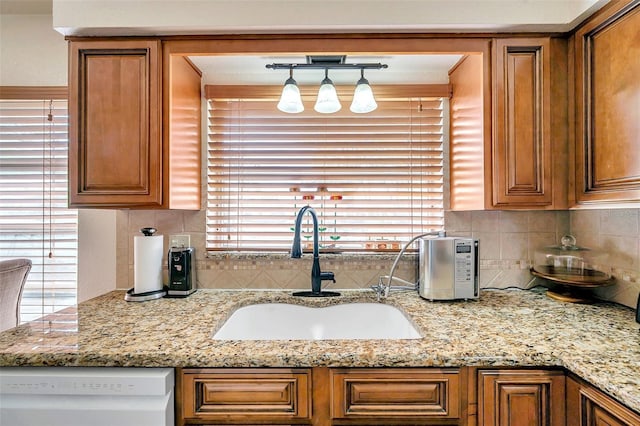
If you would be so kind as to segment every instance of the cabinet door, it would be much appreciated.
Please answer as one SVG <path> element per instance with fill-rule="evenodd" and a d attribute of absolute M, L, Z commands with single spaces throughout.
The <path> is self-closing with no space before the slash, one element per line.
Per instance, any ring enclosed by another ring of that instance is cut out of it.
<path fill-rule="evenodd" d="M 575 179 L 576 201 L 583 204 L 609 202 L 640 202 L 640 127 L 638 123 L 640 115 L 640 44 L 637 39 L 640 26 L 640 4 L 636 1 L 613 2 L 596 17 L 577 31 L 574 37 L 575 65 L 576 131 L 575 135 L 576 169 Z"/>
<path fill-rule="evenodd" d="M 552 204 L 552 176 L 550 122 L 550 40 L 545 38 L 538 39 L 495 39 L 492 63 L 494 72 L 493 97 L 494 101 L 493 128 L 493 206 L 543 206 Z"/>
<path fill-rule="evenodd" d="M 70 42 L 69 57 L 69 109 L 70 139 L 69 162 L 70 205 L 78 207 L 83 206 L 161 206 L 162 200 L 161 87 L 159 54 L 160 50 L 160 41 L 131 40 L 125 41 L 86 41 Z"/>
<path fill-rule="evenodd" d="M 479 370 L 478 375 L 478 412 L 479 424 L 486 426 L 535 426 L 539 425 L 558 426 L 565 426 L 565 377 L 563 371 L 529 370 Z"/>
<path fill-rule="evenodd" d="M 331 396 L 331 418 L 335 420 L 368 420 L 368 424 L 387 424 L 392 421 L 396 424 L 403 420 L 409 423 L 432 419 L 458 419 L 461 412 L 461 396 L 460 371 L 456 369 L 380 369 L 331 369 L 330 374 Z"/>
<path fill-rule="evenodd" d="M 240 369 L 209 368 L 207 369 L 184 369 L 179 371 L 178 390 L 178 399 L 179 403 L 177 415 L 179 425 L 190 424 L 309 424 L 311 417 L 311 369 L 250 368 Z"/>
<path fill-rule="evenodd" d="M 569 378 L 567 380 L 567 426 L 631 426 L 640 424 L 640 416 L 634 413 L 611 398 L 596 389 L 587 383 Z"/>

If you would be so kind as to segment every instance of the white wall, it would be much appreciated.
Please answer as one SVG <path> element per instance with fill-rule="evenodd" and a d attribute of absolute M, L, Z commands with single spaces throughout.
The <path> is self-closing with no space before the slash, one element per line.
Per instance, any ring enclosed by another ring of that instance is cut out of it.
<path fill-rule="evenodd" d="M 0 15 L 0 85 L 67 85 L 67 46 L 63 36 L 53 30 L 52 15 Z M 588 213 L 582 212 L 572 212 L 571 230 L 575 232 L 582 244 L 611 251 L 615 272 L 623 278 L 620 285 L 611 291 L 615 293 L 603 296 L 634 307 L 640 281 L 640 246 L 638 242 L 638 209 L 621 213 L 605 211 Z M 123 241 L 117 250 L 116 237 L 116 211 L 84 210 L 79 214 L 79 297 L 83 300 L 116 288 L 116 253 L 124 253 L 129 240 Z M 57 18 L 65 25 L 90 26 L 98 22 L 120 27 L 127 22 L 122 15 L 143 3 L 149 6 L 149 2 L 122 2 L 119 7 L 104 11 L 104 15 L 96 14 L 88 17 L 89 3 L 113 6 L 113 1 L 99 0 L 88 2 L 77 0 L 54 0 L 54 15 L 59 5 Z M 189 2 L 189 7 L 184 7 L 181 14 L 169 14 L 163 9 L 156 9 L 150 14 L 147 8 L 134 19 L 141 19 L 149 25 L 159 25 L 164 18 L 166 23 L 189 22 L 204 18 L 207 13 L 189 17 L 194 2 Z M 501 212 L 500 218 L 515 223 L 506 231 L 525 232 L 528 228 L 519 224 L 524 214 Z M 219 23 L 233 18 L 238 22 L 249 19 L 262 19 L 262 14 L 256 12 L 252 16 L 216 14 L 205 18 Z M 449 228 L 452 219 L 473 230 L 473 220 L 467 217 L 457 218 L 457 214 L 449 214 Z M 508 235 L 504 240 L 491 245 L 496 248 L 522 240 L 519 248 L 524 250 L 524 240 Z M 496 216 L 499 212 L 482 212 L 474 214 L 483 220 Z M 128 260 L 125 253 L 119 263 L 124 266 L 124 275 L 129 276 Z M 185 4 L 174 0 L 164 0 L 174 13 L 176 4 Z M 226 2 L 211 0 L 211 7 L 220 7 Z M 491 255 L 485 250 L 486 259 L 502 259 Z M 634 218 L 632 230 L 628 232 L 630 217 Z M 589 240 L 590 236 L 602 235 L 599 240 Z M 596 225 L 603 227 L 598 233 L 594 232 Z M 501 249 L 512 254 L 519 250 Z M 486 239 L 496 233 L 491 232 L 482 238 Z M 171 216 L 172 212 L 163 212 L 162 215 Z M 180 231 L 192 231 L 190 226 Z M 235 6 L 248 3 L 239 1 Z M 500 281 L 507 282 L 501 274 Z M 497 276 L 490 279 L 497 281 Z"/>
<path fill-rule="evenodd" d="M 79 211 L 78 224 L 79 241 L 78 246 L 78 303 L 116 289 L 116 212 L 112 210 L 96 210 L 84 209 Z"/>
<path fill-rule="evenodd" d="M 52 15 L 20 15 L 0 14 L 0 86 L 67 86 L 67 43 L 62 35 L 52 29 Z M 114 289 L 116 285 L 116 232 L 115 211 L 82 210 L 79 215 L 79 237 L 78 299 L 82 301 Z"/>
<path fill-rule="evenodd" d="M 67 44 L 63 36 L 52 28 L 52 15 L 7 15 L 1 14 L 0 19 L 0 85 L 7 86 L 62 86 L 67 85 Z"/>

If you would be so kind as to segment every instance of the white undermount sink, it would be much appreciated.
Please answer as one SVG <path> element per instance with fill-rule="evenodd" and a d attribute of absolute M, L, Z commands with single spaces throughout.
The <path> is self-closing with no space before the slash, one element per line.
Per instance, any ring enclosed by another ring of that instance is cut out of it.
<path fill-rule="evenodd" d="M 314 340 L 337 339 L 417 339 L 421 337 L 412 324 L 399 309 L 392 306 L 378 303 L 350 303 L 318 308 L 282 303 L 267 303 L 251 305 L 237 309 L 212 337 L 217 340 Z"/>

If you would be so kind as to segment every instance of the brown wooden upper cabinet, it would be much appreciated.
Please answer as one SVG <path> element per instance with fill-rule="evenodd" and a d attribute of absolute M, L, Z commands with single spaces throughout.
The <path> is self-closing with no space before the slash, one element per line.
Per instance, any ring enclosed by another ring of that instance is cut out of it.
<path fill-rule="evenodd" d="M 160 40 L 105 40 L 99 41 L 71 41 L 69 51 L 70 64 L 69 75 L 69 136 L 70 140 L 69 165 L 70 205 L 74 207 L 200 209 L 200 73 L 183 57 L 162 58 Z M 172 85 L 172 80 L 181 82 Z"/>
<path fill-rule="evenodd" d="M 549 208 L 564 207 L 566 196 L 563 179 L 565 166 L 553 162 L 562 158 L 566 159 L 566 96 L 557 96 L 553 91 L 566 87 L 566 61 L 561 47 L 552 49 L 552 43 L 561 45 L 561 41 L 544 38 L 528 39 L 495 39 L 492 59 L 493 71 L 493 138 L 492 151 L 493 195 L 492 202 L 495 207 L 515 207 L 519 206 Z M 565 72 L 551 74 L 558 67 L 562 68 Z"/>
<path fill-rule="evenodd" d="M 470 55 L 449 74 L 453 89 L 451 121 L 451 202 L 453 210 L 498 209 L 558 209 L 567 207 L 567 43 L 565 39 L 545 37 L 535 38 L 495 38 L 492 43 L 490 66 L 491 83 L 488 89 L 482 85 L 482 67 L 486 64 L 480 58 Z"/>
<path fill-rule="evenodd" d="M 575 55 L 575 164 L 575 197 L 578 204 L 599 204 L 640 201 L 640 96 L 640 7 L 640 3 L 636 1 L 614 1 L 575 33 L 573 40 Z"/>

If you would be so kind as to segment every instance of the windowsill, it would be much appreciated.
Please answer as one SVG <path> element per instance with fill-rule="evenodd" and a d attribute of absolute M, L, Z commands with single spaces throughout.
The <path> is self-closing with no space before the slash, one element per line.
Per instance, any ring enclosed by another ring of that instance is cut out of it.
<path fill-rule="evenodd" d="M 275 261 L 282 261 L 295 260 L 287 253 L 244 252 L 231 252 L 209 251 L 205 254 L 207 259 L 218 260 L 230 260 L 241 261 L 252 260 Z M 320 253 L 320 258 L 328 260 L 357 261 L 380 261 L 395 260 L 398 254 L 397 252 L 384 253 L 345 252 L 341 253 Z M 403 259 L 415 257 L 419 254 L 416 252 L 407 252 L 403 254 Z M 312 256 L 312 252 L 305 252 L 302 258 L 308 258 Z"/>

